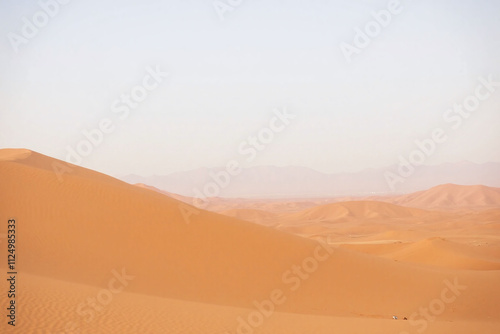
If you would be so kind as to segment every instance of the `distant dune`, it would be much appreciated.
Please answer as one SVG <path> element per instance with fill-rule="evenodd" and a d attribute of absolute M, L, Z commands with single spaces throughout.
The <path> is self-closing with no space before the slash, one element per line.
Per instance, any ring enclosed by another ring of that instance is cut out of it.
<path fill-rule="evenodd" d="M 431 189 L 411 194 L 398 197 L 394 199 L 394 203 L 406 206 L 424 208 L 469 208 L 500 207 L 500 188 L 487 187 L 482 185 L 467 186 L 451 184 L 437 186 Z"/>
<path fill-rule="evenodd" d="M 292 220 L 309 221 L 314 220 L 333 221 L 342 219 L 357 218 L 398 218 L 422 216 L 430 213 L 423 210 L 404 207 L 382 202 L 370 201 L 351 201 L 349 202 L 333 203 L 305 210 L 296 214 L 292 214 L 287 217 Z"/>
<path fill-rule="evenodd" d="M 468 250 L 456 255 L 455 244 L 418 243 L 393 258 L 340 247 L 330 238 L 324 238 L 322 243 L 272 228 L 196 208 L 145 186 L 134 186 L 97 172 L 62 162 L 29 150 L 0 150 L 0 222 L 0 234 L 6 234 L 7 220 L 13 217 L 17 220 L 20 303 L 19 326 L 8 333 L 68 333 L 68 323 L 75 325 L 84 333 L 195 333 L 236 333 L 243 320 L 279 290 L 284 300 L 272 315 L 252 332 L 258 333 L 379 333 L 413 331 L 419 328 L 414 321 L 393 321 L 392 315 L 409 316 L 433 302 L 452 281 L 465 287 L 428 327 L 426 333 L 470 333 L 472 329 L 485 333 L 497 333 L 499 328 L 498 310 L 500 306 L 498 256 L 487 259 Z M 351 218 L 358 220 L 373 219 L 375 223 L 389 219 L 421 219 L 422 210 L 375 202 L 351 202 L 314 208 L 298 214 L 297 219 L 326 219 Z M 108 289 L 117 270 L 131 277 L 124 290 L 102 306 L 92 322 L 78 312 L 82 303 Z M 367 227 L 351 226 L 348 220 L 336 233 L 356 235 L 383 233 L 387 226 L 376 227 L 373 233 Z M 444 263 L 425 261 L 434 255 L 434 248 L 445 254 Z M 54 163 L 65 165 L 70 170 L 59 177 L 53 172 Z M 258 218 L 270 219 L 272 215 L 262 212 L 248 212 Z M 498 222 L 484 222 L 490 231 L 497 231 Z M 461 224 L 451 221 L 452 228 L 465 229 Z M 7 282 L 2 279 L 1 291 L 7 291 Z M 7 259 L 6 248 L 2 246 L 1 257 Z M 2 294 L 0 304 L 7 304 L 6 294 Z M 0 261 L 0 268 L 5 272 L 6 261 Z M 366 235 L 360 241 L 371 242 Z M 492 243 L 495 239 L 480 239 Z"/>

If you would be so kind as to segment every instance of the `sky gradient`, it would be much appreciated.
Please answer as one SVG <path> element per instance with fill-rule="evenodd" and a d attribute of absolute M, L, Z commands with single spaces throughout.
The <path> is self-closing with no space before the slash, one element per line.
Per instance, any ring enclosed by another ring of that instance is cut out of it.
<path fill-rule="evenodd" d="M 251 161 L 249 165 L 305 166 L 324 172 L 356 171 L 396 164 L 400 156 L 408 156 L 415 148 L 415 141 L 430 138 L 434 129 L 444 128 L 448 137 L 424 163 L 433 164 L 466 160 L 478 163 L 500 160 L 500 86 L 496 88 L 456 130 L 443 119 L 446 111 L 473 94 L 484 77 L 500 81 L 500 2 L 491 0 L 473 1 L 399 1 L 400 14 L 391 15 L 390 23 L 348 62 L 339 47 L 343 42 L 353 44 L 356 28 L 362 29 L 374 19 L 372 12 L 387 10 L 389 1 L 307 1 L 247 0 L 224 13 L 222 21 L 212 0 L 166 1 L 72 1 L 62 5 L 33 38 L 13 49 L 12 34 L 23 36 L 24 17 L 33 24 L 33 16 L 42 9 L 39 2 L 7 0 L 0 3 L 0 147 L 22 147 L 65 160 L 70 146 L 74 148 L 85 138 L 81 131 L 98 128 L 102 119 L 108 119 L 114 128 L 81 162 L 83 166 L 116 176 L 130 174 L 147 175 L 223 165 L 239 156 L 238 148 L 249 137 L 268 127 L 276 108 L 293 113 L 294 119 Z M 155 67 L 168 74 L 125 118 L 112 105 L 135 89 Z"/>

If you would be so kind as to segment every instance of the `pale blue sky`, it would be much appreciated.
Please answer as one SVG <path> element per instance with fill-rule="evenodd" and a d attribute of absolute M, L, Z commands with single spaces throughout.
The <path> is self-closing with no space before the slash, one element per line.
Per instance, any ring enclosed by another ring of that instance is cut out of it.
<path fill-rule="evenodd" d="M 400 1 L 404 10 L 348 64 L 338 46 L 343 42 L 352 43 L 355 27 L 362 28 L 373 19 L 369 13 L 387 8 L 388 1 L 247 0 L 220 20 L 211 0 L 125 1 L 74 0 L 60 7 L 59 11 L 37 35 L 14 51 L 7 36 L 10 32 L 21 34 L 23 17 L 30 18 L 41 9 L 37 1 L 4 0 L 0 5 L 0 147 L 24 147 L 65 160 L 67 145 L 74 146 L 83 139 L 82 130 L 96 127 L 101 119 L 110 118 L 117 128 L 81 162 L 83 166 L 114 175 L 137 174 L 164 174 L 175 171 L 224 165 L 229 160 L 238 158 L 238 144 L 267 124 L 274 108 L 287 107 L 297 118 L 253 161 L 252 165 L 300 165 L 326 172 L 353 171 L 396 164 L 400 155 L 407 156 L 414 148 L 414 140 L 426 138 L 438 126 L 447 128 L 449 138 L 426 163 L 433 164 L 466 160 L 475 162 L 500 161 L 500 86 L 457 131 L 451 131 L 442 118 L 445 110 L 474 92 L 479 76 L 495 75 L 500 82 L 500 2 L 492 0 L 472 1 Z M 112 102 L 141 82 L 147 67 L 157 65 L 171 75 L 122 121 L 111 111 Z"/>

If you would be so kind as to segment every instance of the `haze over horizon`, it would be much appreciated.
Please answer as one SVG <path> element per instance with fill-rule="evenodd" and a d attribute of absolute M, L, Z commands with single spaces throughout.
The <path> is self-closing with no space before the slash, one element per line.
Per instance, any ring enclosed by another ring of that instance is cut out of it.
<path fill-rule="evenodd" d="M 324 172 L 311 167 L 296 165 L 261 165 L 243 166 L 242 169 L 265 168 L 275 168 L 279 169 L 294 168 L 303 169 L 317 172 L 328 175 L 331 174 L 354 174 L 366 171 L 375 170 L 384 170 L 393 167 L 397 166 L 396 162 L 395 164 L 391 165 L 376 167 L 370 167 L 359 169 L 353 169 L 349 171 L 328 172 Z M 132 175 L 135 176 L 147 177 L 152 176 L 159 176 L 172 175 L 177 173 L 181 173 L 198 171 L 203 170 L 222 169 L 225 167 L 221 164 L 222 165 L 210 166 L 205 166 L 184 170 L 178 170 L 161 174 L 150 174 L 144 175 L 131 173 L 129 174 L 121 174 L 111 175 L 111 176 L 119 178 Z M 489 161 L 482 163 L 477 163 L 467 160 L 462 160 L 455 162 L 448 162 L 433 164 L 425 164 L 421 166 L 426 167 L 434 167 L 446 165 L 455 165 L 468 164 L 475 165 L 494 164 L 498 163 L 494 161 Z"/>
<path fill-rule="evenodd" d="M 500 3 L 490 2 L 445 1 L 438 4 L 428 1 L 400 1 L 400 13 L 392 16 L 389 24 L 348 62 L 341 50 L 342 43 L 352 44 L 357 30 L 374 20 L 372 13 L 388 9 L 388 1 L 288 2 L 285 12 L 277 2 L 248 1 L 219 17 L 211 1 L 144 1 L 136 6 L 132 1 L 80 2 L 74 1 L 60 7 L 56 15 L 31 39 L 14 50 L 8 34 L 22 34 L 24 16 L 29 20 L 41 9 L 37 2 L 5 1 L 0 6 L 0 66 L 0 147 L 26 148 L 66 161 L 69 146 L 74 149 L 85 137 L 82 132 L 95 130 L 103 119 L 109 119 L 113 128 L 81 161 L 81 166 L 112 175 L 162 175 L 205 167 L 222 166 L 234 158 L 246 167 L 267 165 L 308 167 L 325 173 L 350 172 L 396 165 L 400 156 L 407 158 L 416 149 L 415 140 L 429 139 L 436 128 L 443 128 L 447 137 L 424 162 L 427 166 L 466 160 L 476 163 L 500 162 L 499 104 L 500 92 L 494 84 L 491 93 L 468 118 L 444 121 L 445 112 L 475 92 L 482 79 L 499 81 L 500 65 L 499 21 Z M 287 110 L 295 117 L 261 150 L 241 154 L 240 145 L 269 125 L 275 110 Z M 137 107 L 118 110 L 111 108 L 116 101 L 142 83 L 145 76 L 154 71 L 161 73 L 156 86 Z"/>

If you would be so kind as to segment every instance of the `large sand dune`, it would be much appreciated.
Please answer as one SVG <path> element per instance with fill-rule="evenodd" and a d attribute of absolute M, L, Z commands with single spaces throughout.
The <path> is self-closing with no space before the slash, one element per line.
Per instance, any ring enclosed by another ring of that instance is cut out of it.
<path fill-rule="evenodd" d="M 255 303 L 276 299 L 275 312 L 259 326 L 250 330 L 256 333 L 360 333 L 415 332 L 423 327 L 420 310 L 443 298 L 443 291 L 451 285 L 461 286 L 453 299 L 449 294 L 438 316 L 426 322 L 427 333 L 466 332 L 474 327 L 484 333 L 497 333 L 499 329 L 500 289 L 498 285 L 500 273 L 497 267 L 498 254 L 493 251 L 487 259 L 485 254 L 466 251 L 457 255 L 453 247 L 422 243 L 394 251 L 395 257 L 390 257 L 303 238 L 277 229 L 198 209 L 156 191 L 131 185 L 94 171 L 71 165 L 70 170 L 59 178 L 53 169 L 54 163 L 63 163 L 29 150 L 0 150 L 0 181 L 2 188 L 0 200 L 0 234 L 6 234 L 7 219 L 16 218 L 20 303 L 18 326 L 14 329 L 2 322 L 2 331 L 22 333 L 69 333 L 68 322 L 78 323 L 84 333 L 237 333 L 239 317 L 257 312 Z M 343 204 L 340 214 L 324 207 L 309 212 L 330 218 L 347 217 L 380 220 L 402 218 L 420 219 L 424 211 L 387 205 L 381 211 L 379 203 Z M 79 305 L 96 296 L 102 299 L 105 294 L 114 296 L 91 322 L 79 312 Z M 433 256 L 432 248 L 445 249 L 447 265 L 421 260 Z M 371 232 L 362 240 L 386 231 L 387 227 L 377 227 L 373 233 L 360 224 L 356 233 Z M 124 291 L 117 294 L 109 281 L 120 276 Z M 407 322 L 390 320 L 395 313 L 401 317 L 417 314 Z M 2 258 L 6 259 L 6 248 L 2 247 Z M 5 271 L 6 261 L 1 261 L 0 268 Z M 3 279 L 2 290 L 7 291 L 7 283 Z M 2 304 L 7 302 L 4 293 L 1 298 Z M 471 268 L 471 261 L 480 266 Z"/>

